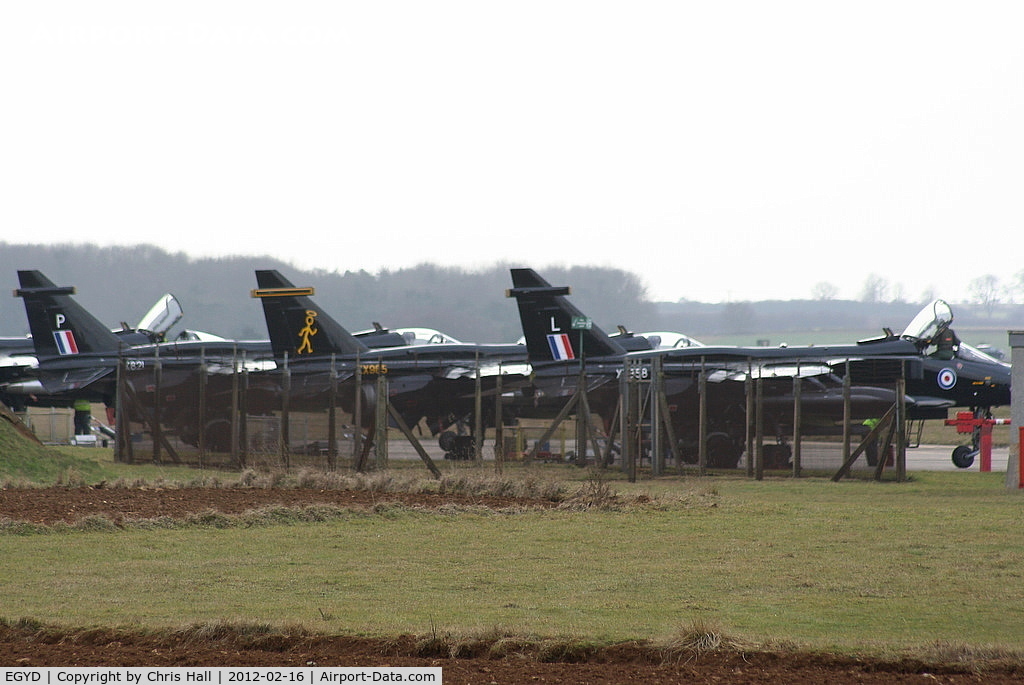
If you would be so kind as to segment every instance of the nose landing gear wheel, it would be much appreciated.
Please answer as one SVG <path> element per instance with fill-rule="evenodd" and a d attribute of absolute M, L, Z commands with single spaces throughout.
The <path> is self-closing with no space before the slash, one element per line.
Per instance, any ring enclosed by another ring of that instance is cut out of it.
<path fill-rule="evenodd" d="M 975 456 L 974 450 L 970 447 L 965 445 L 962 445 L 955 448 L 952 453 L 952 461 L 956 467 L 963 469 L 968 468 L 973 465 Z"/>

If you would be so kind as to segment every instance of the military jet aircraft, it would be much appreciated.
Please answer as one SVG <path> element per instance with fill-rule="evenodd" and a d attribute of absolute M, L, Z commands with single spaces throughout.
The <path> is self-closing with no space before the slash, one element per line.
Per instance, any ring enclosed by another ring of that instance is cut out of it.
<path fill-rule="evenodd" d="M 165 332 L 181 318 L 181 309 L 174 296 L 166 296 L 133 328 L 123 324 L 120 329 L 111 330 L 74 299 L 74 287 L 59 287 L 39 271 L 18 271 L 20 287 L 14 294 L 23 297 L 32 337 L 13 340 L 0 348 L 15 370 L 0 379 L 0 394 L 5 402 L 20 409 L 26 406 L 71 406 L 77 398 L 115 406 L 117 364 L 121 359 L 140 382 L 160 359 L 162 397 L 151 397 L 152 382 L 144 383 L 139 399 L 152 407 L 160 404 L 160 422 L 175 429 L 184 442 L 196 445 L 201 421 L 207 428 L 207 445 L 216 450 L 227 449 L 230 444 L 229 420 L 223 415 L 230 405 L 230 375 L 237 369 L 253 372 L 274 370 L 276 365 L 270 340 L 235 341 L 203 332 L 187 330 L 169 342 Z M 356 347 L 364 352 L 389 347 L 408 347 L 411 338 L 426 334 L 425 329 L 390 331 L 379 326 L 356 335 Z M 205 420 L 195 414 L 201 361 L 214 377 L 207 387 L 210 398 Z M 279 407 L 279 396 L 263 398 L 266 412 Z M 260 393 L 253 392 L 251 410 L 260 411 Z"/>
<path fill-rule="evenodd" d="M 952 328 L 953 315 L 950 306 L 944 300 L 936 300 L 924 306 L 899 336 L 885 328 L 883 335 L 849 344 L 777 347 L 708 347 L 670 350 L 663 356 L 666 364 L 692 365 L 698 361 L 711 365 L 752 363 L 767 369 L 798 362 L 804 364 L 823 363 L 839 376 L 849 375 L 852 383 L 859 385 L 890 387 L 902 376 L 905 380 L 908 399 L 908 418 L 912 420 L 945 419 L 951 407 L 969 408 L 977 418 L 991 418 L 991 408 L 1010 404 L 1010 366 L 959 340 Z M 963 469 L 971 465 L 979 448 L 980 432 L 976 431 L 971 446 L 957 447 L 952 454 L 954 464 Z"/>
<path fill-rule="evenodd" d="M 28 335 L 18 338 L 0 338 L 0 399 L 18 409 L 23 408 L 17 398 L 39 393 L 41 387 L 31 379 L 38 364 L 32 337 Z M 134 327 L 122 322 L 120 328 L 110 329 L 125 345 L 149 344 L 165 340 L 167 332 L 183 315 L 183 310 L 175 297 L 169 293 L 162 296 Z M 43 287 L 50 281 L 37 272 L 26 272 L 26 282 L 36 283 L 33 287 Z M 198 339 L 201 335 L 206 339 L 213 339 L 206 334 L 195 331 L 183 331 L 180 339 Z M 6 386 L 10 386 L 10 392 L 3 391 Z M 29 382 L 19 385 L 20 380 Z"/>
<path fill-rule="evenodd" d="M 232 373 L 239 357 L 251 371 L 274 365 L 268 341 L 234 341 L 208 338 L 153 342 L 159 336 L 151 330 L 126 330 L 120 335 L 114 333 L 72 298 L 74 288 L 57 286 L 40 271 L 18 271 L 20 287 L 14 294 L 23 298 L 38 366 L 32 370 L 30 377 L 6 384 L 2 393 L 26 405 L 67 407 L 80 398 L 114 407 L 116 402 L 118 365 L 123 362 L 131 373 L 145 372 L 159 361 L 162 373 L 162 389 L 165 396 L 179 398 L 178 404 L 170 401 L 162 403 L 159 420 L 178 429 L 184 435 L 197 434 L 195 402 L 183 398 L 193 398 L 200 364 L 204 364 L 212 373 Z M 142 391 L 139 399 L 151 408 L 158 404 L 150 392 Z M 154 320 L 167 322 L 167 314 L 160 314 Z M 170 318 L 177 320 L 172 307 Z"/>
<path fill-rule="evenodd" d="M 474 411 L 476 378 L 478 372 L 483 382 L 483 392 L 493 390 L 493 381 L 499 375 L 520 378 L 527 370 L 524 346 L 510 344 L 431 343 L 372 348 L 350 333 L 311 299 L 312 289 L 296 287 L 276 270 L 256 270 L 258 289 L 251 294 L 261 300 L 279 374 L 252 376 L 250 390 L 262 386 L 269 395 L 283 394 L 283 388 L 267 386 L 268 378 L 279 384 L 283 381 L 280 371 L 287 367 L 290 373 L 290 405 L 297 409 L 322 410 L 327 404 L 332 370 L 345 387 L 337 393 L 342 407 L 350 413 L 353 409 L 355 393 L 354 381 L 357 370 L 364 381 L 360 393 L 372 402 L 375 385 L 370 382 L 381 376 L 387 377 L 388 401 L 410 428 L 425 419 L 432 434 L 442 433 L 454 423 L 467 417 Z M 484 408 L 484 426 L 493 421 L 488 403 Z M 370 425 L 369 411 L 363 426 Z"/>
<path fill-rule="evenodd" d="M 618 379 L 628 361 L 631 374 L 646 378 L 650 373 L 650 362 L 656 357 L 663 363 L 665 393 L 671 409 L 671 420 L 682 450 L 682 459 L 695 462 L 699 446 L 698 395 L 699 374 L 706 372 L 709 425 L 707 440 L 709 466 L 735 468 L 744 448 L 746 428 L 745 380 L 751 373 L 763 380 L 763 424 L 766 435 L 785 434 L 792 419 L 794 377 L 800 378 L 803 425 L 832 426 L 844 416 L 843 382 L 823 358 L 781 354 L 769 364 L 754 356 L 765 348 L 721 348 L 695 345 L 656 350 L 649 340 L 647 348 L 630 351 L 595 325 L 566 298 L 570 289 L 553 287 L 531 269 L 512 269 L 513 288 L 507 294 L 516 298 L 530 358 L 538 404 L 564 401 L 575 392 L 581 363 L 585 365 L 588 399 L 591 408 L 609 422 L 618 399 Z M 859 383 L 850 390 L 852 418 L 858 421 L 881 416 L 896 400 L 894 389 Z"/>

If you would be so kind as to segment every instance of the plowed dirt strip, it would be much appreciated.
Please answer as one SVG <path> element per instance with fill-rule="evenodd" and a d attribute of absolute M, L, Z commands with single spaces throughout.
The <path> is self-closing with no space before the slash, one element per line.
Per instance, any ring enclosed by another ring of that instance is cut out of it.
<path fill-rule="evenodd" d="M 665 659 L 663 653 L 651 647 L 613 646 L 589 654 L 584 662 L 544 662 L 529 654 L 516 654 L 500 658 L 456 658 L 416 656 L 415 640 L 407 636 L 388 640 L 348 637 L 298 637 L 269 635 L 247 638 L 241 647 L 235 639 L 203 639 L 147 635 L 97 628 L 75 634 L 0 627 L 0 667 L 89 666 L 320 666 L 441 666 L 445 685 L 514 684 L 537 682 L 570 685 L 629 683 L 734 683 L 745 684 L 780 683 L 858 683 L 862 684 L 907 683 L 992 684 L 1019 683 L 1022 676 L 1009 670 L 990 670 L 983 673 L 959 672 L 955 669 L 929 668 L 914 662 L 881 662 L 807 654 L 745 653 L 730 651 L 684 655 Z"/>
<path fill-rule="evenodd" d="M 88 487 L 66 488 L 0 488 L 0 518 L 43 524 L 73 523 L 91 516 L 104 516 L 116 522 L 126 519 L 171 517 L 175 519 L 210 511 L 231 515 L 253 510 L 279 506 L 296 508 L 312 505 L 331 505 L 342 508 L 365 508 L 384 503 L 400 503 L 405 505 L 432 508 L 448 505 L 481 506 L 497 509 L 512 507 L 553 507 L 558 505 L 549 501 L 508 497 L 391 493 L 293 488 L 99 488 Z"/>

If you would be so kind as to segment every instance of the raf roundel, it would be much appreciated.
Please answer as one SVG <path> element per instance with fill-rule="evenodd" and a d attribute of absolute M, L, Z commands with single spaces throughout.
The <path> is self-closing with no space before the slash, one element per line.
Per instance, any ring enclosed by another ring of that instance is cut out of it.
<path fill-rule="evenodd" d="M 942 368 L 937 375 L 937 382 L 940 388 L 944 390 L 950 390 L 956 385 L 957 379 L 956 372 L 950 368 Z"/>

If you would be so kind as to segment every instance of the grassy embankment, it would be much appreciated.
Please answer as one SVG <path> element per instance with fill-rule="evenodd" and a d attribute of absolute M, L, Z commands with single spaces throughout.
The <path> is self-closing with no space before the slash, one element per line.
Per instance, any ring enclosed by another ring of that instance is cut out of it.
<path fill-rule="evenodd" d="M 770 641 L 841 651 L 907 649 L 940 644 L 1019 650 L 1024 643 L 1024 500 L 1003 487 L 1003 474 L 916 473 L 908 484 L 778 478 L 756 483 L 732 476 L 660 480 L 657 484 L 611 483 L 622 492 L 650 491 L 651 504 L 626 499 L 617 506 L 584 510 L 495 512 L 470 508 L 430 511 L 380 505 L 373 513 L 323 509 L 301 512 L 256 512 L 242 517 L 201 516 L 184 523 L 141 521 L 121 527 L 100 519 L 75 529 L 6 526 L 0 540 L 3 616 L 74 625 L 111 625 L 153 628 L 223 620 L 303 626 L 321 632 L 376 634 L 491 631 L 579 637 L 599 642 L 638 638 L 665 639 L 690 625 L 710 626 L 730 637 L 762 643 Z M 549 466 L 548 471 L 580 481 L 568 487 L 595 487 L 597 477 L 574 467 Z M 109 478 L 121 467 L 104 464 L 99 469 Z"/>
<path fill-rule="evenodd" d="M 4 421 L 0 418 L 0 485 L 61 484 L 93 484 L 101 481 L 121 478 L 168 479 L 188 480 L 195 470 L 185 467 L 118 464 L 114 461 L 112 449 L 57 446 L 45 446 L 26 440 L 18 434 Z"/>
<path fill-rule="evenodd" d="M 91 455 L 81 450 L 60 450 L 30 441 L 20 434 L 4 419 L 0 416 L 0 483 L 45 483 L 49 484 L 101 479 L 104 471 L 98 460 L 89 456 L 102 456 L 98 453 Z M 102 457 L 106 457 L 107 450 L 103 450 Z"/>

